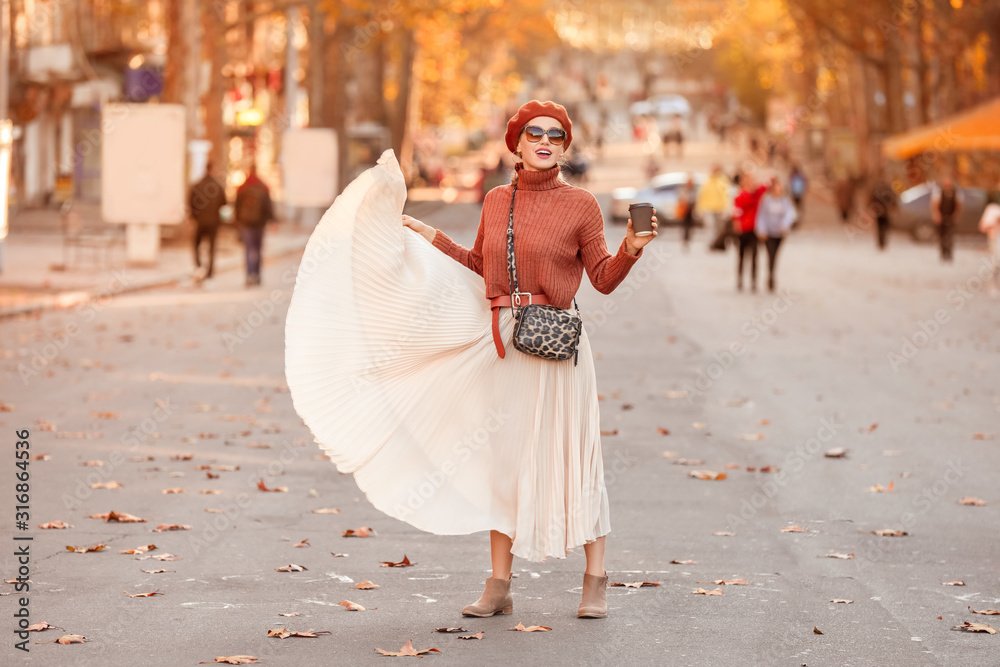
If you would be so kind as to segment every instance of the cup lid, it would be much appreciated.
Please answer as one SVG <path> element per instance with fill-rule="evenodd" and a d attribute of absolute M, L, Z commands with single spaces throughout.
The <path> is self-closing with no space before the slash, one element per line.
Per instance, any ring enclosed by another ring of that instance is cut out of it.
<path fill-rule="evenodd" d="M 629 205 L 629 210 L 633 209 L 634 208 L 649 207 L 653 207 L 653 203 L 644 202 L 640 202 L 642 203 L 634 203 Z"/>

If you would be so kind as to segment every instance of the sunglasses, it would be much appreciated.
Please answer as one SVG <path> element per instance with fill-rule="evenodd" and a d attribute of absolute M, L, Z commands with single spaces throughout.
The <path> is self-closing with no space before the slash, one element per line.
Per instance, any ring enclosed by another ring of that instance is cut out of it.
<path fill-rule="evenodd" d="M 551 144 L 557 146 L 561 145 L 565 142 L 567 135 L 565 130 L 557 128 L 551 128 L 547 130 L 535 125 L 529 125 L 524 128 L 524 132 L 529 142 L 536 143 L 540 141 L 542 137 L 547 135 Z"/>

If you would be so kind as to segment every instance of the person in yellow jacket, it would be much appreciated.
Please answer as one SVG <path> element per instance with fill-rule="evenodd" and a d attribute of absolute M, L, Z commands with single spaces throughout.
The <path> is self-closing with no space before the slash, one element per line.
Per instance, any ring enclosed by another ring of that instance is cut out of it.
<path fill-rule="evenodd" d="M 714 165 L 709 179 L 701 187 L 696 198 L 696 208 L 705 224 L 706 228 L 713 231 L 713 241 L 710 246 L 710 250 L 724 251 L 726 246 L 726 239 L 729 234 L 729 227 L 727 217 L 732 205 L 730 194 L 730 181 L 719 165 Z"/>

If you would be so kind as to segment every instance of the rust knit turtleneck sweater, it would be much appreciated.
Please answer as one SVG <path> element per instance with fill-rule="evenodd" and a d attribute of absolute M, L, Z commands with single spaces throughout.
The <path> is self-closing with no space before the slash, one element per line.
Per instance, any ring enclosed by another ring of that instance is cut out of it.
<path fill-rule="evenodd" d="M 559 166 L 543 171 L 520 170 L 514 212 L 514 236 L 516 264 L 520 291 L 546 295 L 552 305 L 561 308 L 569 308 L 581 282 L 584 267 L 593 286 L 607 295 L 620 284 L 641 254 L 633 256 L 627 252 L 624 238 L 615 255 L 609 254 L 604 234 L 604 220 L 598 203 L 590 192 L 573 186 L 559 178 Z M 472 250 L 462 247 L 438 229 L 432 244 L 460 263 L 484 277 L 487 298 L 510 294 L 507 265 L 506 240 L 512 185 L 493 188 L 485 197 L 478 233 Z"/>

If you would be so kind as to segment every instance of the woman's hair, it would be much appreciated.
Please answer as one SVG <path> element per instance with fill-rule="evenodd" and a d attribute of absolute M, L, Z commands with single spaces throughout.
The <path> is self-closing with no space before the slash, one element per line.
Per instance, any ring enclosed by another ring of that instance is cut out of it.
<path fill-rule="evenodd" d="M 523 167 L 523 156 L 520 161 L 514 160 L 514 169 L 510 178 L 510 183 L 513 187 L 517 185 L 519 177 L 519 172 Z M 568 163 L 567 150 L 564 150 L 563 154 L 559 158 L 556 163 L 560 168 L 564 166 Z M 522 128 L 518 135 L 517 143 L 520 144 L 520 139 L 524 132 L 524 128 Z M 559 179 L 565 181 L 565 179 L 561 169 L 560 172 Z"/>

